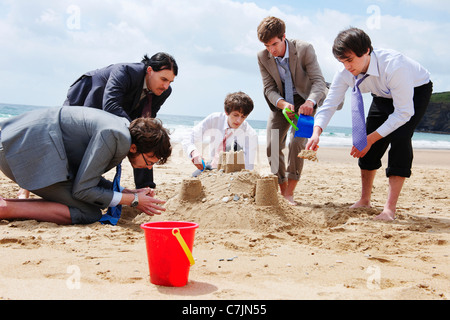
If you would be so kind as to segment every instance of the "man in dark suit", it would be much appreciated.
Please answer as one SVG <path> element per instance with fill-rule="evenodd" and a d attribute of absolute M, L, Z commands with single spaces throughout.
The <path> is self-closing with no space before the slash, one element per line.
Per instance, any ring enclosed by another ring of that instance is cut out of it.
<path fill-rule="evenodd" d="M 178 67 L 174 58 L 168 54 L 159 52 L 150 58 L 146 54 L 140 63 L 119 63 L 85 73 L 71 85 L 64 105 L 91 107 L 101 109 L 121 117 L 131 120 L 141 117 L 148 117 L 155 118 L 162 105 L 172 92 L 171 84 L 178 73 Z M 145 169 L 134 169 L 134 175 L 136 188 L 155 187 L 153 180 L 153 171 Z"/>
<path fill-rule="evenodd" d="M 113 191 L 111 182 L 102 177 L 104 173 L 115 167 L 127 156 L 132 168 L 151 168 L 156 162 L 164 163 L 171 154 L 171 146 L 168 132 L 157 119 L 139 118 L 130 122 L 124 118 L 91 108 L 57 107 L 32 111 L 6 120 L 0 124 L 0 170 L 8 177 L 20 186 L 40 196 L 42 200 L 31 199 L 11 200 L 0 198 L 0 219 L 31 219 L 62 224 L 86 224 L 98 221 L 102 216 L 102 209 L 119 205 L 132 206 L 150 215 L 159 214 L 166 209 L 159 206 L 163 201 L 154 198 L 154 191 L 148 188 Z"/>

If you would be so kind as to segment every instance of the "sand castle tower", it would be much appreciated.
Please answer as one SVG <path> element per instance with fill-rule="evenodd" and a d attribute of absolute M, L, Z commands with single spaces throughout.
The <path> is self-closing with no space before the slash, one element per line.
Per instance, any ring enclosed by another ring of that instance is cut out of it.
<path fill-rule="evenodd" d="M 255 203 L 258 206 L 278 206 L 279 204 L 277 191 L 278 187 L 278 180 L 276 176 L 272 176 L 268 177 L 264 177 L 256 181 Z"/>
<path fill-rule="evenodd" d="M 179 198 L 180 200 L 185 201 L 194 202 L 200 199 L 204 194 L 202 184 L 200 180 L 196 178 L 188 178 L 183 180 L 181 184 Z"/>
<path fill-rule="evenodd" d="M 225 173 L 238 172 L 244 169 L 245 169 L 245 164 L 244 153 L 242 150 L 237 152 L 232 151 L 228 152 L 221 152 L 219 156 L 218 170 L 222 169 Z"/>

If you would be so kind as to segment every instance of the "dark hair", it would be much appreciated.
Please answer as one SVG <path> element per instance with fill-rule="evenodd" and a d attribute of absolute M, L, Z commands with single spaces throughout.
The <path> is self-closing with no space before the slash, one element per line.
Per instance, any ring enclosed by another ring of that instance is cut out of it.
<path fill-rule="evenodd" d="M 131 122 L 129 129 L 131 135 L 132 143 L 136 145 L 137 149 L 137 153 L 146 153 L 153 152 L 155 156 L 159 159 L 159 164 L 164 164 L 170 156 L 172 151 L 169 134 L 169 131 L 163 127 L 162 123 L 159 119 L 149 118 L 137 118 Z"/>
<path fill-rule="evenodd" d="M 335 39 L 332 51 L 334 56 L 338 59 L 346 59 L 351 51 L 358 57 L 360 57 L 367 53 L 368 49 L 370 49 L 369 55 L 373 50 L 370 37 L 362 30 L 357 28 L 352 27 L 346 30 L 341 31 Z"/>
<path fill-rule="evenodd" d="M 252 109 L 253 111 L 254 105 L 252 99 L 246 94 L 240 91 L 239 92 L 233 93 L 229 93 L 226 97 L 224 103 L 224 108 L 226 113 L 229 114 L 234 111 L 236 111 L 240 112 L 245 116 L 246 116 L 251 113 Z"/>
<path fill-rule="evenodd" d="M 257 29 L 258 38 L 262 43 L 266 43 L 275 37 L 282 39 L 285 33 L 286 28 L 284 21 L 278 18 L 269 16 L 262 20 Z"/>
<path fill-rule="evenodd" d="M 175 60 L 172 56 L 168 54 L 163 52 L 160 52 L 153 55 L 150 59 L 147 54 L 145 54 L 142 60 L 142 64 L 143 62 L 147 67 L 150 66 L 153 70 L 157 72 L 163 70 L 172 70 L 175 76 L 177 76 L 178 72 L 178 68 L 177 64 Z"/>

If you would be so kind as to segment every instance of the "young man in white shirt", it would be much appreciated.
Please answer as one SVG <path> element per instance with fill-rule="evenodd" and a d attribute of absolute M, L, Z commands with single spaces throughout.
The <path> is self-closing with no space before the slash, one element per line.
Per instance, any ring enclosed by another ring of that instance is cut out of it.
<path fill-rule="evenodd" d="M 189 136 L 186 136 L 182 143 L 184 150 L 198 170 L 192 174 L 196 176 L 205 169 L 213 169 L 217 168 L 218 158 L 221 151 L 235 151 L 244 150 L 245 168 L 253 171 L 258 141 L 257 135 L 255 131 L 246 120 L 246 119 L 253 109 L 253 101 L 248 95 L 242 92 L 236 92 L 227 95 L 224 102 L 224 112 L 220 112 L 212 113 L 195 126 Z M 206 162 L 199 148 L 202 148 L 204 143 L 208 142 L 209 139 L 210 160 Z"/>
<path fill-rule="evenodd" d="M 305 149 L 317 150 L 320 135 L 326 127 L 337 108 L 338 104 L 343 101 L 347 89 L 355 87 L 356 80 L 367 76 L 359 86 L 361 93 L 372 92 L 373 100 L 367 118 L 366 128 L 367 138 L 367 146 L 359 150 L 353 145 L 351 152 L 352 157 L 359 158 L 358 164 L 361 170 L 362 191 L 360 200 L 355 203 L 351 208 L 370 207 L 371 193 L 376 172 L 381 166 L 381 159 L 390 144 L 388 164 L 386 174 L 389 179 L 389 188 L 387 200 L 383 210 L 375 219 L 390 221 L 395 219 L 396 206 L 405 179 L 410 177 L 413 157 L 411 139 L 415 129 L 424 115 L 432 93 L 432 85 L 429 72 L 417 62 L 393 50 L 379 49 L 373 49 L 369 36 L 362 30 L 355 28 L 350 28 L 339 33 L 333 45 L 333 54 L 344 65 L 343 69 L 336 74 L 327 97 L 323 105 L 316 114 L 314 132 Z"/>

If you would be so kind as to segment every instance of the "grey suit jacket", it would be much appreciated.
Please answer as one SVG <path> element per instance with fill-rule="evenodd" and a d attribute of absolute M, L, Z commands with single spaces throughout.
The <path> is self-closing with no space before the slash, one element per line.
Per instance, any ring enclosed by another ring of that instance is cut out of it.
<path fill-rule="evenodd" d="M 21 187 L 31 191 L 40 189 L 62 181 L 73 180 L 73 196 L 77 199 L 104 208 L 109 204 L 113 196 L 113 192 L 110 188 L 111 182 L 106 181 L 101 175 L 118 165 L 128 154 L 131 143 L 128 120 L 97 109 L 82 107 L 77 108 L 69 107 L 57 107 L 32 111 L 7 120 L 1 123 L 1 141 L 5 158 L 17 183 Z"/>
<path fill-rule="evenodd" d="M 326 84 L 319 65 L 317 59 L 313 46 L 306 42 L 298 40 L 288 40 L 289 46 L 289 63 L 294 85 L 298 94 L 305 100 L 310 99 L 314 100 L 319 107 L 322 104 L 328 91 Z M 284 98 L 284 90 L 275 59 L 266 49 L 259 52 L 257 56 L 264 87 L 264 95 L 268 104 L 272 111 L 281 110 L 276 107 L 276 103 L 279 98 Z"/>

